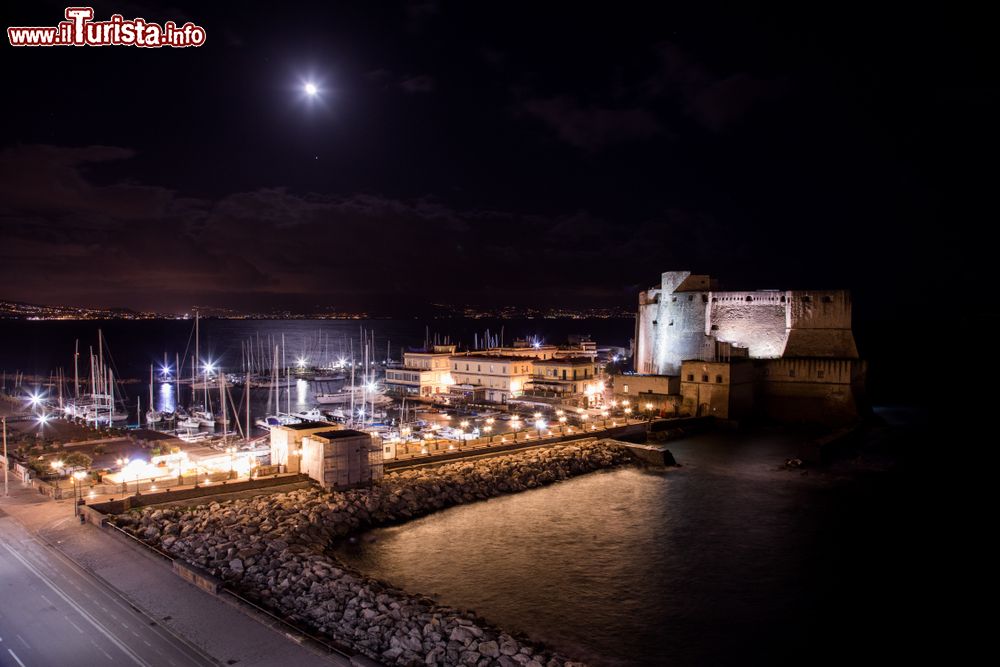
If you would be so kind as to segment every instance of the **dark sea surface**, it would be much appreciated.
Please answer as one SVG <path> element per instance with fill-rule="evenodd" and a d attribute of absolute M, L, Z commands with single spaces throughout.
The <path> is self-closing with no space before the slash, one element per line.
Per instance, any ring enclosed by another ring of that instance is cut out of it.
<path fill-rule="evenodd" d="M 807 472 L 782 468 L 785 457 L 797 455 L 800 439 L 777 433 L 748 436 L 713 433 L 670 444 L 681 468 L 663 470 L 628 468 L 591 474 L 544 488 L 449 509 L 399 526 L 376 530 L 338 551 L 339 556 L 361 570 L 410 591 L 432 595 L 443 604 L 472 609 L 501 627 L 522 632 L 595 665 L 753 665 L 834 663 L 840 659 L 868 663 L 881 652 L 895 653 L 890 636 L 909 595 L 920 595 L 902 578 L 913 535 L 909 531 L 909 478 L 894 463 L 878 460 Z"/>

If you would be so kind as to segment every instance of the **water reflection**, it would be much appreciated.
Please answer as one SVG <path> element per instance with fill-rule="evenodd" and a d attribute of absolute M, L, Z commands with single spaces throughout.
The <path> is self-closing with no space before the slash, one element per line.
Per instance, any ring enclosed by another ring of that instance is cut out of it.
<path fill-rule="evenodd" d="M 158 398 L 158 405 L 157 409 L 162 412 L 174 412 L 176 408 L 177 403 L 173 384 L 169 382 L 162 382 L 159 387 Z"/>
<path fill-rule="evenodd" d="M 296 405 L 301 409 L 308 407 L 307 404 L 309 389 L 309 381 L 302 379 L 298 379 L 296 382 Z"/>
<path fill-rule="evenodd" d="M 407 590 L 435 596 L 442 604 L 471 608 L 502 627 L 522 631 L 595 665 L 774 664 L 792 662 L 822 637 L 819 617 L 830 608 L 827 590 L 846 590 L 856 578 L 863 559 L 834 567 L 830 565 L 855 536 L 838 534 L 836 529 L 847 524 L 844 496 L 854 488 L 846 482 L 781 469 L 780 463 L 798 444 L 770 436 L 755 442 L 715 434 L 671 446 L 684 467 L 660 473 L 631 468 L 592 474 L 540 489 L 449 509 L 400 526 L 373 531 L 339 552 L 348 563 Z"/>

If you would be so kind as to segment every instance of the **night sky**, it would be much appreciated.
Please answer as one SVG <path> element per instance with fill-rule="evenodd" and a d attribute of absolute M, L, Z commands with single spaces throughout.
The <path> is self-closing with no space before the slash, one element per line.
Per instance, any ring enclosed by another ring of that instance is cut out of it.
<path fill-rule="evenodd" d="M 997 85 L 986 82 L 990 23 L 973 15 L 915 15 L 914 4 L 876 10 L 871 3 L 801 3 L 781 8 L 701 3 L 333 2 L 315 3 L 181 2 L 163 7 L 134 2 L 94 3 L 96 16 L 198 23 L 207 30 L 207 45 L 191 49 L 81 48 L 1 48 L 5 88 L 0 146 L 0 298 L 41 303 L 185 310 L 194 304 L 254 308 L 327 306 L 399 313 L 432 302 L 627 306 L 666 269 L 710 273 L 732 288 L 851 288 L 862 308 L 902 310 L 924 299 L 930 264 L 940 264 L 958 226 L 986 217 L 976 196 L 996 181 L 972 163 L 996 149 Z M 3 6 L 4 26 L 56 25 L 66 4 L 34 2 Z M 319 85 L 319 97 L 309 101 L 301 90 L 308 80 Z"/>

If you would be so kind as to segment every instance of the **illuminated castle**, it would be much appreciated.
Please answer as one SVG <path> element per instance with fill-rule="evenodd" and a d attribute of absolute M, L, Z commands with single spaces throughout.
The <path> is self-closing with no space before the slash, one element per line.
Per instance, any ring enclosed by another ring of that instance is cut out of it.
<path fill-rule="evenodd" d="M 640 293 L 633 364 L 638 374 L 679 377 L 680 390 L 676 410 L 685 414 L 712 414 L 725 417 L 744 416 L 752 412 L 782 419 L 812 421 L 817 417 L 849 418 L 857 415 L 856 404 L 864 383 L 865 365 L 858 355 L 851 327 L 851 299 L 845 290 L 814 291 L 790 290 L 719 291 L 713 278 L 684 271 L 663 272 L 660 285 Z M 729 378 L 743 377 L 741 392 L 731 391 Z"/>

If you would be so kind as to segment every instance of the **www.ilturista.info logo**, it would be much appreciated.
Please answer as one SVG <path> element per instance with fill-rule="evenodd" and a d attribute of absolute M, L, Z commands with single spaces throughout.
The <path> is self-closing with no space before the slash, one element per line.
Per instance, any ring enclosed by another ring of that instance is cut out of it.
<path fill-rule="evenodd" d="M 7 27 L 9 41 L 12 46 L 98 46 L 119 45 L 146 48 L 173 47 L 201 47 L 206 41 L 206 29 L 189 22 L 179 27 L 172 21 L 167 21 L 163 25 L 147 22 L 142 18 L 127 20 L 118 14 L 112 15 L 108 21 L 93 21 L 94 11 L 92 7 L 68 7 L 65 11 L 65 21 L 61 21 L 54 27 Z"/>

